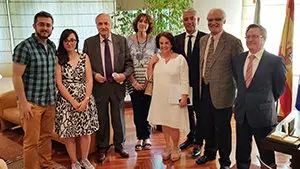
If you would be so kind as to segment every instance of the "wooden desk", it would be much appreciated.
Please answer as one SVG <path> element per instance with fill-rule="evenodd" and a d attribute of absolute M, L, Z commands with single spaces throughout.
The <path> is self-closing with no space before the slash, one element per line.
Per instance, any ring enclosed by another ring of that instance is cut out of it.
<path fill-rule="evenodd" d="M 271 132 L 266 138 L 264 141 L 263 145 L 263 149 L 264 148 L 291 155 L 292 156 L 291 163 L 291 167 L 294 169 L 300 169 L 300 147 L 296 146 L 296 145 L 280 141 L 279 141 L 275 139 L 270 136 Z M 295 136 L 299 137 L 300 135 L 300 112 L 298 111 L 294 111 L 291 113 L 284 119 L 279 123 L 273 132 L 276 130 L 282 131 L 282 126 L 283 126 L 287 124 L 292 120 L 295 119 L 295 123 L 294 124 L 295 130 L 292 135 Z"/>

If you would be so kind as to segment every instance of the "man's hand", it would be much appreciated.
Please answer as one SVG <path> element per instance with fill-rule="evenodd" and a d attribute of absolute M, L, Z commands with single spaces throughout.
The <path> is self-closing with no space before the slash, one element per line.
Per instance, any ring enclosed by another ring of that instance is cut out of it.
<path fill-rule="evenodd" d="M 95 80 L 100 83 L 104 83 L 106 80 L 106 78 L 99 73 L 96 73 L 95 76 Z"/>
<path fill-rule="evenodd" d="M 20 115 L 21 120 L 23 118 L 24 118 L 28 120 L 33 117 L 33 114 L 31 108 L 32 110 L 32 104 L 31 104 L 27 102 L 23 103 L 19 103 Z"/>
<path fill-rule="evenodd" d="M 113 73 L 113 79 L 118 83 L 122 84 L 126 78 L 126 76 L 122 73 Z"/>

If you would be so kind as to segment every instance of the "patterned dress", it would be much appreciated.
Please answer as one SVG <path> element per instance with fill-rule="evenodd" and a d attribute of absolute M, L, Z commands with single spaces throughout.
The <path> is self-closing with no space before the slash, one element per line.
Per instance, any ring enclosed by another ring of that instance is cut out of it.
<path fill-rule="evenodd" d="M 88 104 L 84 112 L 77 112 L 73 107 L 69 101 L 67 100 L 58 92 L 56 106 L 55 126 L 55 130 L 62 138 L 77 137 L 83 135 L 88 135 L 98 130 L 99 126 L 98 117 L 95 101 L 93 96 L 91 96 Z M 61 66 L 62 80 L 63 84 L 74 99 L 75 98 L 79 103 L 86 98 L 86 92 L 85 79 L 86 73 L 85 75 L 85 70 L 86 54 L 80 54 L 80 59 L 75 68 L 73 69 L 71 65 L 68 63 Z"/>

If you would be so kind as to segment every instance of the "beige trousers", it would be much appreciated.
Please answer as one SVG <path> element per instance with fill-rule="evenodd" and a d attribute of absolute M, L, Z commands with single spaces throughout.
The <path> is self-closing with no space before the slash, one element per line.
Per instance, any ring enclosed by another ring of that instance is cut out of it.
<path fill-rule="evenodd" d="M 25 169 L 34 169 L 47 168 L 45 169 L 51 168 L 53 164 L 52 161 L 52 148 L 51 137 L 54 130 L 55 105 L 43 106 L 39 106 L 32 103 L 32 111 L 33 115 L 30 119 L 26 119 L 21 117 L 21 124 L 24 131 L 23 146 L 24 159 L 24 163 Z"/>

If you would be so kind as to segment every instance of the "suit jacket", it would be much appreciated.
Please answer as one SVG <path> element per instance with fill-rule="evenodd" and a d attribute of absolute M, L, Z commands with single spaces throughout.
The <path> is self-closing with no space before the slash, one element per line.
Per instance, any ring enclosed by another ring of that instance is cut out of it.
<path fill-rule="evenodd" d="M 199 42 L 201 37 L 205 35 L 206 35 L 206 33 L 199 31 L 197 31 L 197 35 L 195 41 L 192 51 L 192 57 L 190 58 L 187 57 L 184 49 L 185 45 L 185 42 L 186 32 L 183 33 L 176 36 L 175 37 L 175 46 L 174 51 L 177 53 L 181 54 L 186 58 L 189 68 L 189 82 L 191 87 L 199 87 L 199 54 L 200 56 L 199 50 L 200 52 L 199 46 Z"/>
<path fill-rule="evenodd" d="M 235 90 L 234 82 L 232 74 L 231 63 L 231 58 L 236 56 L 242 52 L 243 52 L 243 47 L 241 41 L 232 35 L 224 31 L 221 35 L 213 56 L 211 69 L 210 76 L 209 86 L 211 99 L 213 104 L 215 108 L 220 109 L 230 107 L 233 105 Z M 201 71 L 204 61 L 205 51 L 209 37 L 211 35 L 204 35 L 200 40 L 200 65 Z M 201 90 L 202 80 L 200 80 L 200 97 L 201 95 Z M 204 78 L 200 71 L 200 79 Z"/>
<path fill-rule="evenodd" d="M 277 114 L 275 108 L 275 103 L 283 93 L 285 89 L 286 73 L 286 68 L 283 59 L 268 52 L 264 51 L 256 71 L 250 84 L 248 88 L 246 88 L 246 82 L 244 76 L 244 66 L 246 58 L 247 58 L 248 52 L 244 52 L 237 57 L 232 58 L 232 66 L 234 77 L 236 81 L 237 85 L 237 96 L 235 102 L 235 118 L 238 123 L 243 124 L 246 115 L 247 120 L 249 124 L 252 128 L 258 128 L 270 126 L 277 124 Z"/>
<path fill-rule="evenodd" d="M 111 35 L 112 39 L 114 54 L 114 72 L 118 73 L 122 73 L 128 78 L 133 72 L 133 63 L 127 43 L 126 38 L 112 33 Z M 101 57 L 100 39 L 99 34 L 91 37 L 85 40 L 84 45 L 83 52 L 89 56 L 93 73 L 93 78 L 96 73 L 100 73 L 103 77 L 104 75 L 103 65 Z M 114 82 L 107 86 L 107 82 L 103 83 L 99 83 L 94 79 L 93 93 L 96 100 L 98 100 L 105 95 L 114 91 L 121 100 L 125 97 L 125 83 L 121 84 Z"/>

